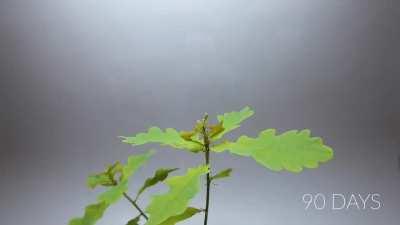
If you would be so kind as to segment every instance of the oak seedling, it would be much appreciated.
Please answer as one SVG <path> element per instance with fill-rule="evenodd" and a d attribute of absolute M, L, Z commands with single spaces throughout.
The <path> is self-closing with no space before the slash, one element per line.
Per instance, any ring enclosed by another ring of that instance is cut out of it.
<path fill-rule="evenodd" d="M 129 196 L 127 192 L 132 177 L 151 157 L 155 153 L 152 149 L 143 154 L 138 154 L 130 156 L 125 164 L 118 162 L 108 166 L 104 171 L 89 176 L 87 180 L 88 187 L 92 189 L 101 186 L 106 190 L 98 196 L 96 202 L 87 206 L 83 216 L 70 220 L 69 225 L 94 225 L 111 205 L 123 198 L 127 199 L 137 210 L 138 215 L 127 222 L 126 225 L 173 225 L 190 218 L 194 215 L 202 213 L 204 217 L 204 225 L 208 223 L 211 184 L 216 180 L 229 177 L 232 171 L 231 167 L 215 173 L 210 162 L 211 155 L 227 151 L 233 155 L 243 157 L 249 157 L 262 166 L 273 171 L 280 171 L 284 170 L 296 173 L 300 172 L 305 168 L 313 169 L 318 167 L 320 163 L 330 160 L 333 156 L 333 150 L 324 144 L 321 138 L 311 136 L 310 130 L 291 130 L 278 135 L 274 129 L 267 129 L 262 131 L 255 137 L 241 136 L 235 140 L 224 139 L 224 135 L 240 127 L 240 123 L 255 114 L 252 109 L 246 107 L 241 110 L 218 115 L 216 124 L 210 124 L 208 115 L 197 121 L 192 130 L 180 132 L 173 128 L 161 129 L 157 127 L 150 127 L 148 131 L 131 136 L 121 137 L 122 142 L 135 146 L 143 145 L 149 143 L 156 143 L 196 154 L 204 154 L 204 164 L 188 168 L 185 174 L 180 176 L 170 176 L 178 168 L 161 168 L 154 172 L 154 176 L 146 179 L 134 198 Z M 146 208 L 142 208 L 139 204 L 140 196 L 145 193 L 148 188 L 160 184 L 165 184 L 170 188 L 167 192 L 152 196 L 150 202 Z M 200 192 L 203 186 L 206 190 L 206 196 L 204 205 L 200 207 L 190 205 L 191 200 Z M 205 180 L 205 185 L 200 184 L 203 176 Z"/>

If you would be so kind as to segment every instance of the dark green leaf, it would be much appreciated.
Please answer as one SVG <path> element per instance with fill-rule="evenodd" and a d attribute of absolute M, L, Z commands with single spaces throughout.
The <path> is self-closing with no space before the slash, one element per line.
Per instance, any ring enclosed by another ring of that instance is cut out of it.
<path fill-rule="evenodd" d="M 132 219 L 129 221 L 128 222 L 126 225 L 139 225 L 140 217 L 140 215 L 138 216 L 133 219 Z"/>
<path fill-rule="evenodd" d="M 145 183 L 143 185 L 139 190 L 136 197 L 137 200 L 140 195 L 140 194 L 148 188 L 157 184 L 158 183 L 163 181 L 168 177 L 169 173 L 170 173 L 177 170 L 177 168 L 172 169 L 168 169 L 162 168 L 156 171 L 153 177 L 146 179 Z"/>
<path fill-rule="evenodd" d="M 230 168 L 228 169 L 226 169 L 221 171 L 215 175 L 211 177 L 211 180 L 214 180 L 224 178 L 229 177 L 232 171 L 232 169 Z"/>

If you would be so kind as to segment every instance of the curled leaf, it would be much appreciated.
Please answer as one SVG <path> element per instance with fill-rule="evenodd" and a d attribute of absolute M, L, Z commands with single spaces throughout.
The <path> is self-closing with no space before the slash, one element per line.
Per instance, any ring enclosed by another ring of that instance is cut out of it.
<path fill-rule="evenodd" d="M 232 171 L 232 169 L 230 168 L 223 170 L 219 172 L 215 175 L 211 177 L 211 180 L 214 180 L 224 178 L 229 177 Z"/>
<path fill-rule="evenodd" d="M 138 199 L 138 198 L 142 192 L 143 192 L 148 188 L 157 184 L 158 183 L 163 181 L 168 177 L 169 173 L 170 173 L 177 170 L 179 168 L 167 169 L 161 168 L 156 171 L 153 177 L 146 179 L 146 180 L 143 185 L 139 190 L 137 194 L 136 199 Z"/>
<path fill-rule="evenodd" d="M 91 175 L 87 178 L 87 184 L 89 188 L 93 189 L 98 186 L 112 186 L 116 185 L 116 176 L 121 174 L 123 166 L 120 162 L 117 162 L 112 165 L 108 166 L 108 168 L 104 171 L 100 173 Z"/>
<path fill-rule="evenodd" d="M 223 121 L 221 121 L 217 124 L 211 125 L 209 125 L 209 131 L 210 129 L 209 134 L 212 139 L 213 138 L 223 132 L 226 129 L 223 126 Z"/>
<path fill-rule="evenodd" d="M 192 141 L 192 137 L 197 133 L 193 131 L 181 131 L 180 134 L 181 137 L 187 141 Z"/>

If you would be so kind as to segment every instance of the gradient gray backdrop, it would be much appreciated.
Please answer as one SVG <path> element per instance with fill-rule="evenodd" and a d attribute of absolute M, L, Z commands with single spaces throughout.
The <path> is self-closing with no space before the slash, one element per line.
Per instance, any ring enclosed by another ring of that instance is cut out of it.
<path fill-rule="evenodd" d="M 375 224 L 395 225 L 399 224 L 400 180 L 399 162 L 400 128 L 400 77 L 400 0 L 282 0 L 278 1 L 254 0 L 40 0 L 35 1 L 2 0 L 0 4 L 0 165 L 0 224 L 5 225 L 27 224 L 44 225 L 66 224 L 69 218 L 81 215 L 86 204 L 94 201 L 96 193 L 85 188 L 85 178 L 89 173 L 101 170 L 106 163 L 125 159 L 130 154 L 142 151 L 145 147 L 135 149 L 121 143 L 116 136 L 133 134 L 154 125 L 187 129 L 206 112 L 212 114 L 239 109 L 248 104 L 256 110 L 255 116 L 243 125 L 241 131 L 253 136 L 263 128 L 275 127 L 280 130 L 309 128 L 335 150 L 335 159 L 317 170 L 307 170 L 301 174 L 277 173 L 266 170 L 250 159 L 223 154 L 213 156 L 212 162 L 216 168 L 234 167 L 232 179 L 219 182 L 212 190 L 210 225 L 232 224 L 237 225 L 348 225 Z M 384 207 L 377 211 L 359 211 L 305 210 L 301 198 L 304 193 L 319 193 L 329 196 L 333 193 L 352 194 L 381 193 Z M 138 175 L 132 185 L 133 189 L 158 166 L 191 167 L 203 161 L 202 156 L 160 148 L 158 153 Z M 127 202 L 122 201 L 111 208 L 99 225 L 121 225 L 137 214 Z M 202 216 L 197 216 L 184 224 L 201 225 Z M 203 194 L 193 201 L 198 205 L 202 203 Z M 149 192 L 164 191 L 164 186 Z M 140 203 L 145 206 L 146 198 Z"/>

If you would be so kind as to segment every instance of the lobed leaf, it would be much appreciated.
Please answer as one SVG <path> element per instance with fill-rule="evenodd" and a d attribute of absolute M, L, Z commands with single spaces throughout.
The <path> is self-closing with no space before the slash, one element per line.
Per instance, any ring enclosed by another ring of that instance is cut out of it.
<path fill-rule="evenodd" d="M 257 138 L 252 138 L 245 136 L 239 137 L 236 142 L 232 142 L 226 141 L 217 146 L 213 146 L 212 150 L 216 152 L 221 152 L 227 150 L 236 155 L 252 157 L 258 163 L 274 171 L 287 170 L 291 172 L 298 172 L 302 171 L 303 167 L 308 168 L 317 168 L 320 162 L 325 162 L 329 160 L 333 157 L 333 150 L 328 146 L 324 145 L 322 139 L 317 137 L 310 137 L 310 130 L 301 130 L 303 131 L 292 130 L 276 136 L 274 129 L 268 129 L 261 132 Z"/>
<path fill-rule="evenodd" d="M 128 157 L 127 164 L 123 167 L 120 181 L 124 181 L 130 179 L 131 176 L 142 166 L 155 154 L 155 150 L 151 150 L 143 154 L 137 155 L 132 155 Z"/>
<path fill-rule="evenodd" d="M 98 203 L 89 205 L 85 208 L 85 212 L 83 217 L 79 218 L 75 218 L 71 220 L 70 219 L 69 225 L 94 225 L 103 215 L 106 209 L 108 208 L 108 206 L 110 205 L 103 201 Z"/>
<path fill-rule="evenodd" d="M 212 180 L 214 180 L 224 178 L 229 177 L 232 171 L 232 169 L 230 168 L 223 170 L 219 172 L 215 175 L 210 178 Z"/>
<path fill-rule="evenodd" d="M 163 181 L 168 177 L 169 173 L 170 173 L 177 170 L 179 168 L 167 169 L 161 168 L 156 171 L 153 177 L 146 179 L 146 180 L 143 185 L 139 190 L 137 194 L 136 199 L 148 188 L 157 184 L 158 183 Z"/>
<path fill-rule="evenodd" d="M 185 212 L 189 202 L 199 191 L 200 181 L 200 176 L 201 176 L 209 172 L 209 168 L 207 165 L 203 165 L 195 168 L 190 168 L 185 175 L 172 177 L 167 179 L 166 182 L 170 188 L 168 192 L 164 194 L 154 196 L 146 210 L 150 215 L 149 219 L 145 225 L 158 225 L 166 220 L 171 217 L 180 215 Z"/>
<path fill-rule="evenodd" d="M 254 114 L 254 112 L 250 107 L 246 106 L 240 111 L 239 112 L 235 111 L 227 113 L 225 113 L 222 115 L 218 115 L 217 117 L 218 121 L 222 124 L 224 129 L 213 136 L 213 139 L 218 139 L 220 138 L 227 133 L 239 127 L 240 127 L 240 123 Z"/>
<path fill-rule="evenodd" d="M 194 215 L 202 211 L 202 210 L 196 208 L 190 207 L 188 207 L 183 213 L 175 216 L 173 216 L 169 218 L 160 224 L 158 225 L 173 225 L 177 224 L 177 223 L 192 217 Z"/>
<path fill-rule="evenodd" d="M 188 150 L 192 152 L 198 152 L 202 150 L 203 146 L 199 143 L 193 142 L 185 139 L 181 136 L 179 132 L 172 128 L 168 128 L 164 131 L 157 127 L 152 127 L 145 133 L 140 133 L 135 136 L 131 137 L 126 137 L 122 136 L 122 142 L 127 143 L 133 145 L 141 145 L 149 143 L 158 143 L 162 145 L 167 145 L 179 149 L 184 149 Z"/>

